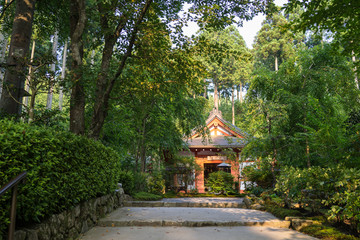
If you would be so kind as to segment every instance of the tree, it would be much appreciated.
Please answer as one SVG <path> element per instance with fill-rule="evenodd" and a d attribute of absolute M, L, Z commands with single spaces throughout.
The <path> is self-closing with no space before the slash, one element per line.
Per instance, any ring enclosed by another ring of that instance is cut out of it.
<path fill-rule="evenodd" d="M 359 1 L 355 0 L 300 0 L 289 0 L 289 3 L 285 5 L 286 12 L 290 13 L 297 9 L 300 5 L 304 10 L 299 17 L 294 23 L 296 29 L 301 30 L 312 29 L 317 31 L 322 30 L 329 31 L 335 34 L 336 39 L 338 39 L 349 55 L 353 50 L 357 57 L 360 52 L 360 43 L 359 38 L 360 34 L 359 25 L 359 18 L 357 17 L 360 13 L 360 6 Z"/>
<path fill-rule="evenodd" d="M 182 42 L 184 44 L 182 35 L 176 35 L 181 27 L 182 21 L 168 24 L 179 18 L 177 14 L 181 9 L 183 2 L 162 1 L 158 2 L 149 1 L 141 2 L 130 2 L 125 5 L 120 5 L 117 0 L 106 2 L 100 2 L 96 3 L 97 10 L 96 14 L 99 14 L 100 23 L 99 21 L 100 34 L 99 38 L 104 39 L 105 43 L 103 50 L 101 62 L 101 69 L 97 75 L 96 100 L 94 103 L 89 135 L 94 138 L 98 138 L 108 113 L 110 96 L 115 83 L 123 84 L 120 80 L 128 59 L 132 57 L 133 50 L 136 48 L 136 40 L 143 29 L 143 23 L 153 18 L 158 18 L 163 20 L 162 24 L 166 25 L 169 32 L 173 26 L 176 31 L 173 35 L 178 37 L 173 42 Z M 265 10 L 271 1 L 255 0 L 250 2 L 246 1 L 231 9 L 219 7 L 228 4 L 232 4 L 232 1 L 218 1 L 220 2 L 207 1 L 200 4 L 196 1 L 191 8 L 191 12 L 195 14 L 195 20 L 198 20 L 204 27 L 225 25 L 234 21 L 233 15 L 237 16 L 241 19 L 248 19 L 258 12 Z M 84 133 L 84 125 L 78 125 L 79 129 L 71 128 L 73 132 Z M 119 66 L 116 71 L 110 72 L 106 70 L 115 63 Z M 84 116 L 84 107 L 78 107 L 82 110 L 75 114 Z M 73 93 L 72 99 L 76 98 L 75 94 L 78 90 Z M 80 84 L 79 81 L 72 81 L 75 83 Z M 72 117 L 75 113 L 71 111 Z M 80 100 L 79 105 L 83 106 Z M 77 98 L 82 99 L 81 95 Z M 119 49 L 115 52 L 112 50 Z M 267 4 L 263 5 L 264 1 Z M 247 11 L 250 9 L 254 11 Z"/>
<path fill-rule="evenodd" d="M 360 31 L 358 27 L 360 22 L 358 17 L 360 13 L 360 6 L 359 1 L 355 0 L 309 0 L 289 0 L 289 2 L 286 6 L 286 10 L 289 14 L 300 6 L 305 10 L 294 23 L 294 29 L 303 31 L 311 29 L 317 31 L 329 31 L 334 34 L 337 44 L 344 48 L 345 52 L 352 57 L 353 61 L 356 65 L 355 72 L 359 67 L 359 62 L 357 58 L 360 53 L 360 40 L 359 42 Z M 355 78 L 358 89 L 360 87 L 356 73 Z"/>
<path fill-rule="evenodd" d="M 272 122 L 272 132 L 260 131 L 264 125 L 268 131 L 270 127 L 267 117 L 260 119 L 252 115 L 248 115 L 248 121 L 252 121 L 250 125 L 254 131 L 248 128 L 250 133 L 257 132 L 257 137 L 245 152 L 252 149 L 248 155 L 274 156 L 274 153 L 268 150 L 276 146 L 277 161 L 281 164 L 288 164 L 301 167 L 317 165 L 323 166 L 340 162 L 351 162 L 353 157 L 350 151 L 344 150 L 348 144 L 345 136 L 353 136 L 353 132 L 347 130 L 347 119 L 353 111 L 358 111 L 358 93 L 354 85 L 351 65 L 346 57 L 341 55 L 341 51 L 328 44 L 324 44 L 300 51 L 296 54 L 296 58 L 285 61 L 280 67 L 277 73 L 264 69 L 258 72 L 252 80 L 248 93 L 248 107 L 249 111 L 255 112 L 259 105 L 254 103 L 258 102 L 263 103 L 267 110 L 274 106 L 275 111 L 268 111 L 281 117 L 276 122 Z M 276 110 L 280 106 L 282 110 Z"/>
<path fill-rule="evenodd" d="M 295 48 L 296 40 L 299 41 L 300 36 L 295 36 L 286 26 L 288 23 L 288 21 L 279 9 L 278 12 L 270 15 L 267 15 L 266 20 L 262 23 L 262 27 L 255 38 L 254 50 L 256 65 L 259 66 L 263 65 L 273 70 L 278 71 L 280 64 L 287 59 L 291 58 L 295 53 Z"/>
<path fill-rule="evenodd" d="M 173 49 L 164 28 L 158 25 L 158 28 L 149 27 L 139 37 L 140 44 L 137 48 L 124 71 L 123 77 L 129 80 L 128 84 L 115 86 L 109 117 L 110 122 L 105 124 L 104 140 L 123 146 L 134 156 L 136 169 L 145 171 L 148 156 L 161 156 L 164 151 L 176 152 L 183 147 L 183 136 L 190 134 L 192 129 L 204 123 L 204 117 L 201 113 L 205 103 L 203 98 L 192 98 L 192 92 L 199 94 L 203 88 L 202 80 L 204 72 L 200 63 L 195 60 L 190 50 Z M 114 125 L 119 125 L 118 130 L 114 130 Z M 156 24 L 149 22 L 145 24 Z"/>
<path fill-rule="evenodd" d="M 21 110 L 21 104 L 24 93 L 24 82 L 25 76 L 24 72 L 26 64 L 25 59 L 29 50 L 30 41 L 32 30 L 33 17 L 34 17 L 35 0 L 18 0 L 16 3 L 16 10 L 12 30 L 9 54 L 7 60 L 7 67 L 3 84 L 3 89 L 0 102 L 0 110 L 6 114 L 20 116 Z"/>
<path fill-rule="evenodd" d="M 245 42 L 235 26 L 231 26 L 221 31 L 205 31 L 199 36 L 198 51 L 199 57 L 207 69 L 208 73 L 214 87 L 214 106 L 218 111 L 218 90 L 221 90 L 229 95 L 232 95 L 232 104 L 234 107 L 234 89 L 236 85 L 242 85 L 249 77 L 249 71 L 251 60 L 251 56 L 250 52 L 246 47 Z M 233 112 L 233 120 L 234 118 L 234 110 Z"/>

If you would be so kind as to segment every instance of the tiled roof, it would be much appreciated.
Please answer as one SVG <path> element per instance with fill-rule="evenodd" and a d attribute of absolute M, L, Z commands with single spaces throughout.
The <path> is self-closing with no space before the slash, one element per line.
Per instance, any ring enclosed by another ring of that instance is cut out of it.
<path fill-rule="evenodd" d="M 194 148 L 198 147 L 201 148 L 220 147 L 222 148 L 227 147 L 243 147 L 245 144 L 245 140 L 240 138 L 224 136 L 215 136 L 217 137 L 213 137 L 210 139 L 203 141 L 203 138 L 199 137 L 192 139 L 187 140 L 188 147 Z"/>

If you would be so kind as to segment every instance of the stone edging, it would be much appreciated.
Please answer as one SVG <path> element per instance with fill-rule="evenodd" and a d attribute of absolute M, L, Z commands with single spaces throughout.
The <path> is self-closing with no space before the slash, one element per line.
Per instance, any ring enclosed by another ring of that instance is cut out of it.
<path fill-rule="evenodd" d="M 84 202 L 74 207 L 59 214 L 53 215 L 41 223 L 36 225 L 31 228 L 26 228 L 15 231 L 14 240 L 61 240 L 65 239 L 72 240 L 77 238 L 81 234 L 86 232 L 91 228 L 96 225 L 100 218 L 111 212 L 117 208 L 123 206 L 125 201 L 128 200 L 129 196 L 125 195 L 123 189 L 119 188 L 114 194 L 110 194 Z"/>

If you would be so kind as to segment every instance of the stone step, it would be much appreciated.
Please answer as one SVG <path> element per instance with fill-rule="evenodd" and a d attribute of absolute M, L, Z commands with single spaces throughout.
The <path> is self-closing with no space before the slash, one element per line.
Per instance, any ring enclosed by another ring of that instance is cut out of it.
<path fill-rule="evenodd" d="M 201 227 L 197 228 L 183 227 L 110 227 L 96 227 L 92 229 L 79 239 L 84 240 L 108 240 L 112 239 L 141 240 L 188 240 L 220 240 L 224 239 L 229 240 L 288 240 L 314 240 L 316 239 L 290 229 L 263 227 L 249 227 L 241 226 L 239 227 Z"/>
<path fill-rule="evenodd" d="M 180 207 L 201 208 L 246 208 L 246 205 L 242 202 L 189 202 L 177 202 L 155 201 L 129 201 L 124 203 L 125 208 L 126 207 Z"/>
<path fill-rule="evenodd" d="M 103 221 L 103 220 L 98 223 L 98 226 L 103 227 L 129 227 L 133 226 L 164 227 L 209 227 L 213 226 L 222 227 L 233 227 L 238 226 L 257 227 L 261 227 L 284 228 L 290 228 L 290 221 L 282 220 L 260 221 L 250 221 L 246 222 L 240 221 L 224 221 L 220 222 L 212 221 L 183 221 L 161 220 L 136 220 L 126 221 L 122 220 L 110 221 Z"/>
<path fill-rule="evenodd" d="M 268 213 L 255 210 L 236 208 L 215 208 L 163 207 L 124 207 L 118 209 L 99 221 L 98 225 L 103 227 L 148 226 L 166 227 L 171 226 L 185 227 L 228 226 L 257 226 L 283 228 L 289 228 L 291 222 L 280 220 Z"/>

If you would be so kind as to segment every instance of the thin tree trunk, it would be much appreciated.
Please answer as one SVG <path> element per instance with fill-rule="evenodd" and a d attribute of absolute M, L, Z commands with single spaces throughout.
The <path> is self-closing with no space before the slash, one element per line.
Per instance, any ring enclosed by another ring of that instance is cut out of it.
<path fill-rule="evenodd" d="M 63 88 L 62 84 L 65 78 L 66 68 L 67 50 L 67 42 L 66 40 L 63 51 L 62 68 L 61 76 L 60 81 L 62 82 L 60 82 L 59 99 L 59 110 L 62 111 L 63 105 Z"/>
<path fill-rule="evenodd" d="M 240 101 L 240 85 L 238 85 L 237 88 L 237 101 Z"/>
<path fill-rule="evenodd" d="M 140 153 L 141 171 L 142 172 L 144 173 L 146 169 L 146 148 L 145 144 L 146 132 L 146 126 L 147 116 L 143 119 L 142 130 L 141 136 Z"/>
<path fill-rule="evenodd" d="M 306 151 L 307 163 L 307 167 L 309 168 L 311 167 L 310 156 L 310 149 L 308 140 L 306 137 Z M 306 133 L 306 130 L 305 131 Z"/>
<path fill-rule="evenodd" d="M 32 80 L 31 78 L 33 69 L 31 65 L 33 62 L 34 55 L 35 49 L 35 44 L 36 44 L 35 40 L 33 40 L 31 53 L 30 64 L 28 74 L 25 85 L 25 91 L 28 92 L 29 92 L 30 86 Z M 28 106 L 28 103 L 29 97 L 25 97 L 24 105 L 27 106 Z"/>
<path fill-rule="evenodd" d="M 232 101 L 232 124 L 235 125 L 235 103 L 234 98 L 235 90 L 233 85 L 232 87 L 232 97 L 231 95 Z"/>
<path fill-rule="evenodd" d="M 56 64 L 55 64 L 57 57 L 58 36 L 58 31 L 56 31 L 53 38 L 53 42 L 52 55 L 54 59 L 55 62 L 51 64 L 51 69 L 52 77 L 49 86 L 49 88 L 47 96 L 47 102 L 46 109 L 51 109 L 52 107 L 53 93 L 53 89 L 54 85 L 55 77 Z"/>
<path fill-rule="evenodd" d="M 360 88 L 357 74 L 357 69 L 355 65 L 354 70 L 355 79 L 356 87 L 359 89 Z M 353 63 L 356 63 L 356 58 L 353 50 L 352 53 L 352 59 Z"/>
<path fill-rule="evenodd" d="M 28 122 L 31 123 L 34 119 L 34 114 L 35 100 L 37 93 L 38 92 L 34 89 L 32 89 L 31 94 L 29 108 L 29 118 Z"/>
<path fill-rule="evenodd" d="M 5 31 L 0 30 L 0 62 L 2 65 L 5 61 L 6 52 L 8 44 L 8 37 Z M 4 74 L 2 69 L 0 69 L 0 98 L 1 100 L 2 89 L 2 85 L 4 77 Z M 8 1 L 9 0 L 5 0 L 5 2 L 4 6 L 7 5 Z M 4 26 L 1 26 L 1 28 L 2 30 Z"/>
<path fill-rule="evenodd" d="M 218 83 L 214 82 L 214 107 L 216 114 L 218 111 L 219 106 L 218 95 L 218 91 L 217 84 Z"/>
<path fill-rule="evenodd" d="M 278 58 L 279 57 L 275 56 L 275 70 L 277 73 L 278 69 Z"/>
<path fill-rule="evenodd" d="M 8 68 L 6 69 L 5 76 L 3 83 L 3 89 L 0 102 L 0 109 L 5 113 L 19 117 L 21 113 L 21 109 L 24 92 L 24 71 L 26 67 L 24 60 L 28 53 L 32 31 L 32 27 L 35 4 L 35 0 L 16 0 L 16 8 L 14 20 L 12 28 L 12 32 L 9 53 L 7 60 L 7 64 Z"/>
<path fill-rule="evenodd" d="M 72 72 L 71 79 L 73 85 L 71 93 L 70 106 L 70 131 L 76 134 L 85 134 L 85 96 L 83 83 L 82 79 L 83 75 L 82 70 L 83 49 L 82 38 L 86 22 L 85 0 L 70 0 L 70 36 L 71 42 L 70 46 L 72 59 L 71 68 Z"/>
<path fill-rule="evenodd" d="M 204 93 L 203 97 L 206 98 L 207 98 L 207 86 L 205 84 L 204 89 Z"/>
<path fill-rule="evenodd" d="M 266 110 L 264 106 L 261 106 L 265 118 L 268 124 L 268 134 L 271 139 L 273 150 L 273 155 L 271 165 L 271 169 L 273 180 L 273 186 L 274 186 L 276 182 L 276 178 L 275 171 L 277 164 L 277 151 L 275 139 L 272 135 L 272 121 L 267 110 Z"/>
<path fill-rule="evenodd" d="M 239 88 L 240 92 L 239 90 L 240 102 L 242 103 L 243 102 L 242 89 L 242 82 L 240 82 Z"/>

